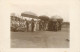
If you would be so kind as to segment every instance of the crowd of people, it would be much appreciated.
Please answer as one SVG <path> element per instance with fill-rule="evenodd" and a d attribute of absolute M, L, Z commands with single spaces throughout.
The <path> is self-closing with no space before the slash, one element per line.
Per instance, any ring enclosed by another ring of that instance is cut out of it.
<path fill-rule="evenodd" d="M 55 19 L 51 20 L 53 19 L 48 19 L 50 20 L 46 21 L 40 19 L 36 19 L 36 21 L 33 17 L 31 20 L 23 19 L 16 17 L 11 17 L 11 31 L 16 31 L 14 32 L 19 31 L 24 31 L 28 32 L 41 31 L 56 31 L 61 30 L 62 22 L 63 21 L 59 19 L 53 20 Z"/>

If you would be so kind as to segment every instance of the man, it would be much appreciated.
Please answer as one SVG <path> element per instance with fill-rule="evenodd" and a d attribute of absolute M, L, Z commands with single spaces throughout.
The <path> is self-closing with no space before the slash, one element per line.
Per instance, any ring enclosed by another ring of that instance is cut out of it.
<path fill-rule="evenodd" d="M 60 23 L 56 22 L 55 27 L 55 31 L 58 31 L 59 24 Z"/>
<path fill-rule="evenodd" d="M 42 28 L 42 20 L 40 20 L 39 23 L 39 29 L 41 32 Z"/>
<path fill-rule="evenodd" d="M 59 22 L 59 28 L 58 26 L 59 29 L 57 30 L 61 30 L 62 24 L 62 22 Z"/>
<path fill-rule="evenodd" d="M 26 25 L 27 33 L 29 30 L 29 24 L 27 20 L 26 21 Z"/>
<path fill-rule="evenodd" d="M 32 19 L 31 22 L 31 30 L 33 33 L 34 29 L 34 25 L 35 27 L 34 23 L 34 19 Z"/>
<path fill-rule="evenodd" d="M 58 23 L 59 23 L 58 30 L 61 30 L 63 19 L 57 19 Z"/>
<path fill-rule="evenodd" d="M 52 20 L 50 20 L 48 24 L 48 30 L 51 31 L 53 30 L 54 24 Z"/>

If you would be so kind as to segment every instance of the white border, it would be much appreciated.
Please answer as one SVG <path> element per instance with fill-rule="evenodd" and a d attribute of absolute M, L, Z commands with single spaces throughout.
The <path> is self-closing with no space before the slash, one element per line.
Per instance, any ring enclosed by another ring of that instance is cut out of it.
<path fill-rule="evenodd" d="M 79 21 L 80 13 L 79 14 L 80 8 L 80 0 L 71 0 L 69 1 L 70 7 L 69 5 L 70 9 L 70 48 L 16 48 L 18 49 L 14 48 L 10 48 L 10 30 L 9 32 L 10 28 L 9 29 L 10 25 L 10 18 L 9 20 L 10 16 L 9 18 L 10 14 L 9 12 L 10 10 L 10 3 L 8 3 L 6 2 L 10 0 L 0 0 L 0 10 L 1 8 L 0 15 L 1 19 L 0 20 L 0 52 L 80 52 L 80 44 L 79 46 L 80 42 L 79 40 L 80 38 L 79 39 L 80 35 L 79 33 L 80 31 L 80 25 Z"/>

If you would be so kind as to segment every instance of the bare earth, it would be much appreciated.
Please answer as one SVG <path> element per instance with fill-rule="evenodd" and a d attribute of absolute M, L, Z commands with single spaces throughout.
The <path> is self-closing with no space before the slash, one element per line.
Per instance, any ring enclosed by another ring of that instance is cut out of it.
<path fill-rule="evenodd" d="M 57 32 L 51 31 L 44 31 L 30 32 L 11 32 L 11 48 L 69 48 L 69 42 L 71 42 L 66 39 L 69 39 L 69 35 L 70 37 L 69 32 L 69 28 L 63 28 L 62 30 Z"/>

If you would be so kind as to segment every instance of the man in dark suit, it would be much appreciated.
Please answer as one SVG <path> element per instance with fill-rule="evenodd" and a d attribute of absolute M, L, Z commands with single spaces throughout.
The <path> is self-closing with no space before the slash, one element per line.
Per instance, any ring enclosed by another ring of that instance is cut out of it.
<path fill-rule="evenodd" d="M 35 27 L 34 23 L 34 19 L 32 19 L 31 22 L 31 30 L 33 33 L 34 29 L 34 25 Z"/>

